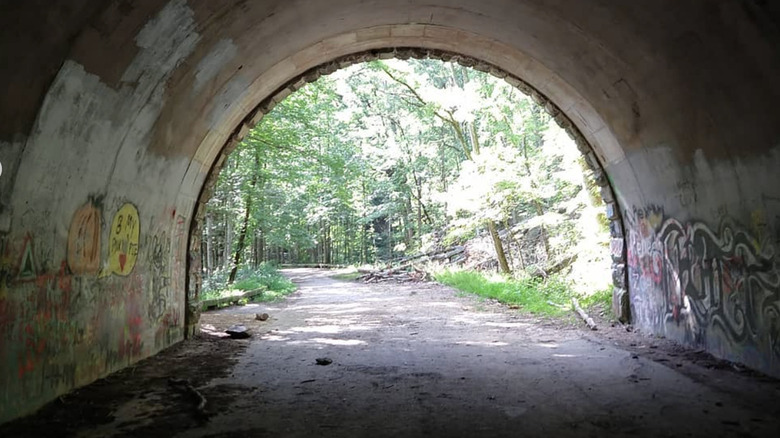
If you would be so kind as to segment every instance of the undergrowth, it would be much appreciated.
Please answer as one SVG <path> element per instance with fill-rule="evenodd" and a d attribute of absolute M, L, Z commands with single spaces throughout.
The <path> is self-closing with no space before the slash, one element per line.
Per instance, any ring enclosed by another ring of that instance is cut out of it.
<path fill-rule="evenodd" d="M 256 267 L 244 266 L 238 269 L 236 280 L 232 285 L 226 285 L 229 274 L 228 270 L 216 272 L 209 278 L 203 282 L 203 291 L 200 296 L 201 301 L 233 295 L 242 292 L 261 289 L 263 293 L 252 298 L 252 302 L 260 302 L 275 301 L 295 291 L 296 287 L 292 281 L 282 275 L 275 266 L 269 263 L 264 263 Z"/>
<path fill-rule="evenodd" d="M 496 275 L 488 276 L 477 271 L 455 270 L 443 270 L 434 274 L 434 278 L 439 282 L 464 292 L 473 294 L 486 298 L 490 298 L 509 305 L 515 305 L 528 312 L 550 316 L 560 316 L 571 310 L 571 299 L 574 294 L 566 281 L 561 276 L 552 276 L 545 279 L 532 277 L 517 279 Z M 611 291 L 605 290 L 586 297 L 578 297 L 583 306 L 588 307 L 598 304 L 606 303 L 605 309 L 610 309 Z"/>

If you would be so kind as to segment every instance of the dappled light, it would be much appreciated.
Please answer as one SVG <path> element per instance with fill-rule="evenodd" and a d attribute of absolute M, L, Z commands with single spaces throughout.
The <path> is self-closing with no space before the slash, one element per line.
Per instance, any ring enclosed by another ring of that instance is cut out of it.
<path fill-rule="evenodd" d="M 252 269 L 268 270 L 269 264 L 355 265 L 351 272 L 367 281 L 446 279 L 440 272 L 454 269 L 480 273 L 491 283 L 511 278 L 531 284 L 528 289 L 560 289 L 551 297 L 546 291 L 527 304 L 509 297 L 524 291 L 506 291 L 489 297 L 524 306 L 531 312 L 554 313 L 572 296 L 589 297 L 599 293 L 597 300 L 604 308 L 611 281 L 607 223 L 593 164 L 583 158 L 569 131 L 561 128 L 550 114 L 517 88 L 489 74 L 451 62 L 424 60 L 379 60 L 347 67 L 309 84 L 284 99 L 251 129 L 223 165 L 205 212 L 206 222 L 201 234 L 204 289 L 226 295 L 234 281 L 241 289 L 260 282 L 252 280 Z M 472 285 L 463 285 L 462 291 L 483 294 Z"/>
<path fill-rule="evenodd" d="M 437 0 L 145 1 L 78 0 L 73 2 L 5 2 L 0 15 L 0 239 L 0 437 L 118 437 L 579 437 L 773 437 L 780 425 L 780 256 L 780 80 L 780 1 Z"/>

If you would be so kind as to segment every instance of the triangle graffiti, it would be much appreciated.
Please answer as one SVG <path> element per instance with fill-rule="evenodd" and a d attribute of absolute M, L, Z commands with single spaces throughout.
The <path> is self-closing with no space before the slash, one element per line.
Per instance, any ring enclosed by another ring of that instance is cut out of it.
<path fill-rule="evenodd" d="M 35 268 L 32 250 L 30 242 L 29 241 L 25 243 L 25 248 L 23 254 L 19 272 L 19 278 L 24 280 L 35 279 Z"/>

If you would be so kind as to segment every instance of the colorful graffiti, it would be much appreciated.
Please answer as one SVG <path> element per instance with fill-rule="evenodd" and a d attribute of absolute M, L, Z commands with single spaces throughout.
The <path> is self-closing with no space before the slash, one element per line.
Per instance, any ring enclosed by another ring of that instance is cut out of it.
<path fill-rule="evenodd" d="M 110 233 L 109 266 L 112 273 L 123 276 L 127 276 L 133 271 L 138 255 L 140 231 L 140 223 L 137 208 L 133 205 L 126 202 L 117 212 L 114 216 Z"/>
<path fill-rule="evenodd" d="M 91 201 L 76 210 L 74 214 L 69 231 L 68 238 L 67 263 L 72 273 L 77 275 L 92 274 L 97 274 L 100 268 L 101 221 L 101 211 Z"/>
<path fill-rule="evenodd" d="M 776 265 L 774 245 L 764 236 L 756 239 L 755 234 L 739 228 L 728 219 L 724 220 L 716 232 L 701 222 L 682 222 L 664 216 L 663 210 L 657 207 L 648 207 L 626 215 L 627 229 L 627 258 L 634 313 L 640 324 L 659 330 L 670 324 L 684 329 L 689 342 L 706 347 L 711 330 L 718 330 L 732 347 L 745 346 L 755 349 L 768 357 L 780 358 L 780 276 Z"/>
<path fill-rule="evenodd" d="M 169 289 L 171 284 L 168 259 L 170 251 L 171 241 L 167 233 L 163 232 L 147 238 L 145 247 L 148 248 L 148 259 L 150 267 L 150 274 L 147 279 L 149 292 L 147 316 L 150 321 L 159 321 L 167 311 L 169 296 Z"/>
<path fill-rule="evenodd" d="M 49 232 L 39 241 L 36 228 L 0 235 L 0 358 L 0 398 L 14 401 L 0 405 L 0 418 L 7 418 L 25 410 L 30 400 L 47 399 L 74 387 L 84 384 L 181 340 L 184 334 L 183 290 L 185 285 L 186 253 L 172 254 L 177 249 L 187 247 L 186 219 L 181 215 L 157 216 L 159 227 L 141 232 L 138 211 L 132 204 L 121 205 L 105 230 L 102 204 L 91 199 L 72 213 L 66 238 L 53 245 Z M 182 289 L 174 291 L 174 282 Z"/>

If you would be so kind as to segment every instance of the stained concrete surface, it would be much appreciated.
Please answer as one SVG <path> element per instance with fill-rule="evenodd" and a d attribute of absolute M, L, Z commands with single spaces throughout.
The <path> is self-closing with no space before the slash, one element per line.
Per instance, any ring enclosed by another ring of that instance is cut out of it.
<path fill-rule="evenodd" d="M 0 429 L 1 436 L 28 436 L 29 431 L 50 432 L 52 436 L 302 437 L 319 436 L 633 436 L 756 436 L 777 436 L 780 425 L 776 400 L 780 393 L 778 382 L 755 374 L 734 372 L 735 367 L 699 366 L 684 351 L 672 350 L 661 340 L 607 329 L 608 339 L 565 324 L 526 315 L 494 303 L 463 295 L 438 284 L 393 284 L 367 285 L 331 279 L 327 271 L 309 269 L 286 271 L 300 286 L 300 291 L 282 303 L 236 307 L 202 315 L 203 336 L 95 384 L 114 388 L 114 400 L 109 396 L 96 403 L 105 410 L 90 422 L 67 417 L 67 411 L 81 405 L 85 416 L 92 385 L 33 416 Z M 208 401 L 204 416 L 195 411 L 196 400 L 169 383 L 167 378 L 188 379 Z M 252 340 L 240 341 L 209 337 L 236 323 L 246 324 L 254 333 Z M 268 312 L 272 318 L 265 323 L 254 319 L 257 312 Z M 316 358 L 329 357 L 334 363 L 324 366 L 316 365 Z"/>

